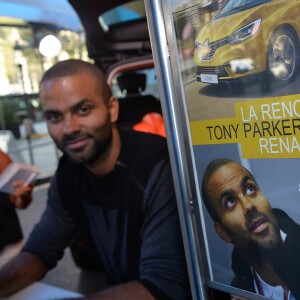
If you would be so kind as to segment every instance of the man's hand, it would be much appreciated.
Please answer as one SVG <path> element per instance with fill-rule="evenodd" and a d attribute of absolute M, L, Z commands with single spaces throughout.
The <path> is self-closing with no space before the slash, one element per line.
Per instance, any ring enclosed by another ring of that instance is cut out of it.
<path fill-rule="evenodd" d="M 13 183 L 13 185 L 15 189 L 15 193 L 9 197 L 11 203 L 17 208 L 23 209 L 27 207 L 32 201 L 32 194 L 33 186 L 24 185 L 26 184 L 22 181 L 17 181 Z"/>

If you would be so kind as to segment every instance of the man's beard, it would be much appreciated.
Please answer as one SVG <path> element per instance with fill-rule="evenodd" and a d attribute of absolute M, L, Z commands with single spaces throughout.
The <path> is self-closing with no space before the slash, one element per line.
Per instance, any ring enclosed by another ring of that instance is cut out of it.
<path fill-rule="evenodd" d="M 271 262 L 273 257 L 274 257 L 279 250 L 281 246 L 281 243 L 279 242 L 273 244 L 272 247 L 261 247 L 258 243 L 254 243 L 252 240 L 252 243 L 249 243 L 247 250 L 243 252 L 245 257 L 250 261 L 255 261 L 257 264 L 262 265 L 266 264 Z"/>
<path fill-rule="evenodd" d="M 64 136 L 61 142 L 54 141 L 58 148 L 67 156 L 76 163 L 82 163 L 80 164 L 90 165 L 94 163 L 102 157 L 104 160 L 109 149 L 112 143 L 113 134 L 112 133 L 112 126 L 110 123 L 105 126 L 106 127 L 101 129 L 101 138 L 95 139 L 94 135 L 87 133 L 78 132 L 73 134 Z M 71 151 L 67 149 L 66 145 L 71 142 L 82 138 L 86 138 L 92 140 L 93 142 L 90 149 L 86 153 L 80 154 L 82 151 L 80 148 L 77 152 L 76 150 Z M 78 155 L 75 154 L 78 153 Z"/>
<path fill-rule="evenodd" d="M 270 228 L 273 238 L 269 238 L 269 240 L 265 241 L 260 241 L 252 239 L 249 240 L 248 243 L 244 243 L 243 249 L 239 249 L 248 260 L 257 262 L 259 264 L 263 264 L 269 261 L 282 245 L 282 240 L 280 234 L 280 230 L 278 226 L 277 220 L 276 220 L 274 215 L 270 217 L 263 213 L 256 211 L 258 210 L 253 210 L 247 214 L 246 219 L 246 225 L 249 229 L 253 221 L 259 218 L 264 218 L 268 221 L 272 228 Z"/>

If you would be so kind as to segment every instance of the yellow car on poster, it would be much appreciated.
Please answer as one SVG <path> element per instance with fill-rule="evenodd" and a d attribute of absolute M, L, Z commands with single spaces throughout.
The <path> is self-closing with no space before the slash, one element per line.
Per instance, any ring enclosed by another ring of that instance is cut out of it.
<path fill-rule="evenodd" d="M 262 76 L 268 79 L 272 78 L 284 82 L 289 82 L 294 79 L 298 67 L 300 51 L 299 46 L 300 24 L 300 0 L 229 0 L 220 11 L 212 20 L 202 27 L 196 38 L 195 43 L 194 59 L 197 69 L 197 81 L 216 84 L 222 81 L 229 82 L 237 79 L 253 77 L 249 75 Z"/>

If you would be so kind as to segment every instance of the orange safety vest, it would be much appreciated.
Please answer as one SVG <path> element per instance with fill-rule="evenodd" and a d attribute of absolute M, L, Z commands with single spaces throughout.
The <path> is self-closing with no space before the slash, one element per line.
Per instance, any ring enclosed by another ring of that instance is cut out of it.
<path fill-rule="evenodd" d="M 137 131 L 146 132 L 160 135 L 164 137 L 166 137 L 166 135 L 164 123 L 162 115 L 158 113 L 149 113 L 144 116 L 141 121 L 141 122 L 133 126 L 133 129 Z"/>

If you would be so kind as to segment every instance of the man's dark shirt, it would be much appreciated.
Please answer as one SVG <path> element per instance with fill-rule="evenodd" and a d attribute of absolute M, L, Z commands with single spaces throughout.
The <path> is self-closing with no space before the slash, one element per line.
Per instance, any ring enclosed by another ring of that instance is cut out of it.
<path fill-rule="evenodd" d="M 275 270 L 286 284 L 294 297 L 300 300 L 300 286 L 299 282 L 300 270 L 300 226 L 291 219 L 286 213 L 279 209 L 273 209 L 275 215 L 278 221 L 279 227 L 286 235 L 285 241 L 280 249 L 276 252 L 272 258 L 273 265 Z M 232 269 L 234 272 L 235 276 L 232 281 L 232 286 L 253 292 L 255 293 L 255 291 L 251 267 L 235 247 L 232 254 Z"/>
<path fill-rule="evenodd" d="M 111 282 L 115 284 L 136 280 L 142 282 L 157 299 L 185 299 L 190 296 L 187 273 L 172 179 L 165 139 L 158 136 L 130 131 L 121 131 L 121 153 L 116 166 L 112 172 L 102 177 L 96 177 L 85 168 L 71 162 L 65 157 L 61 159 L 59 168 L 49 190 L 48 204 L 39 224 L 34 229 L 24 249 L 37 255 L 51 268 L 55 266 L 57 261 L 62 257 L 64 248 L 69 245 L 79 229 L 84 231 L 89 238 L 94 248 L 95 259 L 101 263 Z"/>

